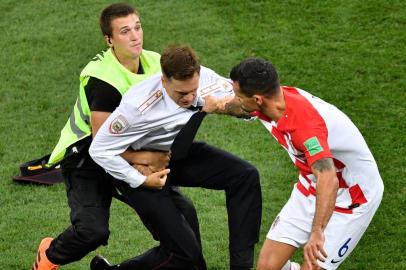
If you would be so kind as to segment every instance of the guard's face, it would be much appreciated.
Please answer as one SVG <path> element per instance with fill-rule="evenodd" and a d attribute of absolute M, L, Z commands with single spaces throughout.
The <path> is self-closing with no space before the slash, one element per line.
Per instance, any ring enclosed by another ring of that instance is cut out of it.
<path fill-rule="evenodd" d="M 130 14 L 130 15 L 113 19 L 111 23 L 112 29 L 112 37 L 105 37 L 107 42 L 109 46 L 114 48 L 114 51 L 119 60 L 122 60 L 138 58 L 141 54 L 143 45 L 143 31 L 139 17 L 135 14 Z"/>
<path fill-rule="evenodd" d="M 256 102 L 254 97 L 248 97 L 242 93 L 238 82 L 234 82 L 233 80 L 233 89 L 235 94 L 239 101 L 241 105 L 240 105 L 243 110 L 249 113 L 256 111 L 259 109 L 258 105 Z"/>
<path fill-rule="evenodd" d="M 183 108 L 187 108 L 194 104 L 197 94 L 197 90 L 199 86 L 199 81 L 200 75 L 196 72 L 192 78 L 183 81 L 174 79 L 175 78 L 169 79 L 164 76 L 162 78 L 162 83 L 168 94 L 176 104 Z"/>

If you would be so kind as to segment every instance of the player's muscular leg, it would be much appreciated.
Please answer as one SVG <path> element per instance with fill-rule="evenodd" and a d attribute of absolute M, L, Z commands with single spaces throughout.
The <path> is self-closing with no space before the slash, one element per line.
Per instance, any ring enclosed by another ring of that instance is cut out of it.
<path fill-rule="evenodd" d="M 290 258 L 296 250 L 296 247 L 283 243 L 267 239 L 266 239 L 261 249 L 257 265 L 257 270 L 280 270 Z"/>

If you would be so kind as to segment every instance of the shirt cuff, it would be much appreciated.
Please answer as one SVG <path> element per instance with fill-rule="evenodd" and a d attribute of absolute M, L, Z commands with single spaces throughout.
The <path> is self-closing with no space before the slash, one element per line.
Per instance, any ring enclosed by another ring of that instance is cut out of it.
<path fill-rule="evenodd" d="M 128 183 L 130 187 L 134 188 L 138 188 L 140 186 L 145 182 L 147 177 L 143 175 L 136 170 L 135 169 L 130 172 L 130 173 L 124 181 Z"/>

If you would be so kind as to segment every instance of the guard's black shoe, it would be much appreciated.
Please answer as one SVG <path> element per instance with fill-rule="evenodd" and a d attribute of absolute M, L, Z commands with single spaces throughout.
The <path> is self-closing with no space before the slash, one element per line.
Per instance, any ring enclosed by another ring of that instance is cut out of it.
<path fill-rule="evenodd" d="M 113 269 L 112 265 L 106 259 L 100 255 L 98 255 L 94 257 L 90 263 L 90 269 L 93 270 L 108 270 Z"/>

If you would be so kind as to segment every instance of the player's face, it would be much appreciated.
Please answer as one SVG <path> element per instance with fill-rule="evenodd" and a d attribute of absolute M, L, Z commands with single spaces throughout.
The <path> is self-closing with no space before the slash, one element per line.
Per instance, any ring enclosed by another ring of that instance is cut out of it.
<path fill-rule="evenodd" d="M 196 72 L 192 78 L 183 81 L 174 79 L 174 78 L 170 79 L 170 80 L 164 77 L 162 79 L 163 85 L 169 95 L 175 103 L 181 107 L 186 108 L 190 107 L 196 99 L 197 94 L 197 90 L 199 86 L 199 81 L 200 75 Z"/>
<path fill-rule="evenodd" d="M 245 111 L 249 113 L 250 113 L 259 109 L 254 97 L 248 97 L 241 92 L 240 86 L 238 82 L 233 82 L 233 88 L 234 92 L 240 103 L 241 108 Z"/>
<path fill-rule="evenodd" d="M 111 23 L 112 29 L 112 36 L 109 41 L 107 36 L 107 41 L 109 46 L 113 47 L 116 55 L 120 60 L 125 59 L 132 59 L 137 58 L 141 55 L 143 44 L 143 32 L 140 21 L 139 17 L 135 14 L 130 14 L 130 15 L 113 19 Z"/>

